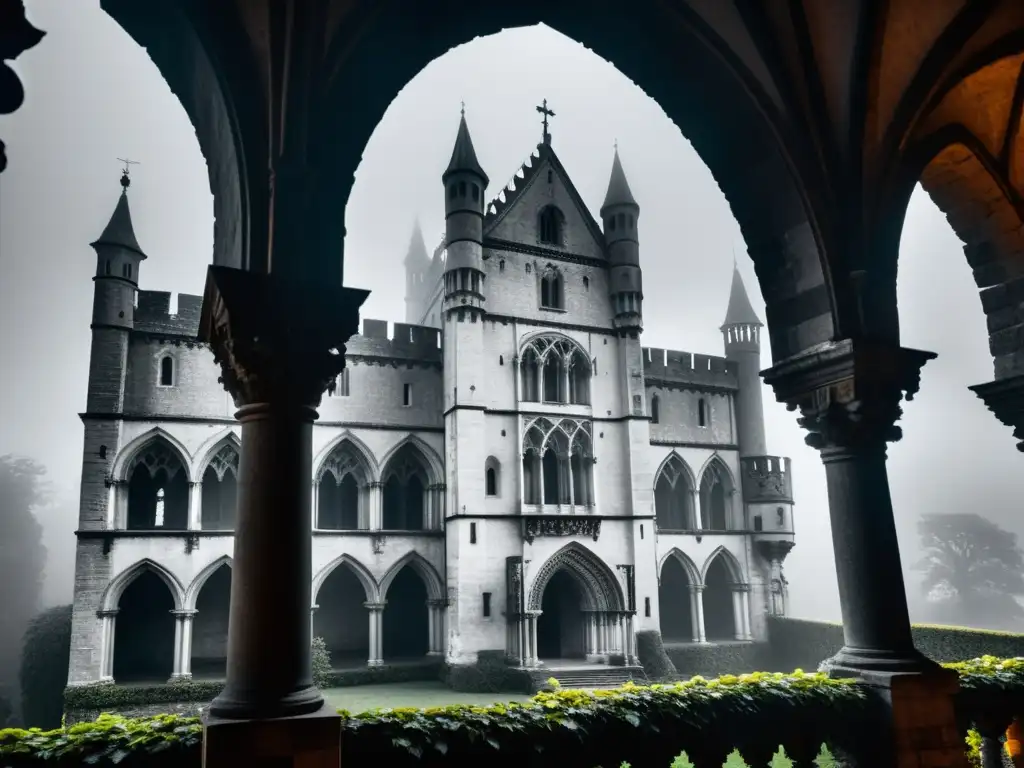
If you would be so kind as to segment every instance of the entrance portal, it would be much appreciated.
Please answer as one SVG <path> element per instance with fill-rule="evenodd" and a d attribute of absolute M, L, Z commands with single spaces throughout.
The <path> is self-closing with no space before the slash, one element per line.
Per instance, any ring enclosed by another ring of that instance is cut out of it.
<path fill-rule="evenodd" d="M 553 574 L 544 591 L 541 605 L 542 613 L 537 622 L 537 651 L 539 659 L 556 659 L 585 658 L 585 624 L 582 610 L 583 596 L 582 590 L 574 577 L 563 569 Z"/>

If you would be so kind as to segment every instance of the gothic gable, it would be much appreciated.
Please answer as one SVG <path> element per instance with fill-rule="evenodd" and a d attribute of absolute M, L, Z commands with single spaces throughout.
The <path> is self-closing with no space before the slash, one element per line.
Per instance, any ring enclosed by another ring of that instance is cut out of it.
<path fill-rule="evenodd" d="M 500 194 L 488 207 L 484 225 L 484 240 L 506 241 L 529 246 L 545 248 L 575 256 L 604 259 L 603 235 L 599 225 L 589 211 L 555 153 L 549 146 L 540 145 Z"/>

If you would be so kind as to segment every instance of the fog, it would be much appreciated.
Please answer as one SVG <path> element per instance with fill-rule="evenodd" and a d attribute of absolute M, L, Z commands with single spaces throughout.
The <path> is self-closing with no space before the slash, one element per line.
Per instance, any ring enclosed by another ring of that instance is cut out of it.
<path fill-rule="evenodd" d="M 212 204 L 204 160 L 185 112 L 143 51 L 91 0 L 27 0 L 30 20 L 48 36 L 16 62 L 28 92 L 24 108 L 0 121 L 10 167 L 0 178 L 0 324 L 7 331 L 0 338 L 0 452 L 30 456 L 48 467 L 53 500 L 39 513 L 49 554 L 43 600 L 48 604 L 70 602 L 82 447 L 82 422 L 88 370 L 94 255 L 88 244 L 102 231 L 119 193 L 120 157 L 135 160 L 130 198 L 136 233 L 149 258 L 141 269 L 141 288 L 201 294 L 212 251 Z M 502 189 L 541 137 L 536 107 L 545 97 L 556 113 L 551 127 L 554 148 L 595 215 L 604 195 L 615 141 L 641 210 L 641 262 L 645 275 L 645 345 L 722 355 L 720 332 L 735 255 L 756 309 L 764 318 L 764 304 L 739 229 L 722 194 L 698 155 L 657 104 L 607 62 L 551 29 L 535 27 L 475 40 L 434 61 L 399 93 L 368 144 L 346 209 L 345 284 L 372 290 L 363 317 L 404 320 L 403 258 L 413 222 L 419 219 L 431 248 L 444 232 L 441 173 L 447 164 L 463 100 L 478 154 L 493 182 L 488 196 Z M 984 314 L 959 242 L 942 215 L 919 188 L 911 202 L 902 243 L 899 283 L 903 344 L 940 353 L 923 371 L 921 394 L 905 407 L 904 439 L 890 448 L 890 477 L 906 565 L 916 558 L 915 520 L 923 513 L 978 511 L 1012 532 L 1022 533 L 1014 503 L 1024 489 L 1024 472 L 1011 435 L 965 387 L 992 379 Z M 823 469 L 816 452 L 806 447 L 795 418 L 765 390 L 769 451 L 793 458 L 797 545 L 786 563 L 794 616 L 833 619 L 839 616 Z M 762 365 L 773 363 L 766 347 Z"/>

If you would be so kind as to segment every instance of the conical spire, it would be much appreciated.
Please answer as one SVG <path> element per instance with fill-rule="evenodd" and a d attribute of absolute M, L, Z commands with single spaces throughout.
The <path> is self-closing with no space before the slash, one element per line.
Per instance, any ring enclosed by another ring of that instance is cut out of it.
<path fill-rule="evenodd" d="M 763 325 L 754 310 L 746 291 L 745 286 L 737 265 L 734 265 L 734 269 L 729 301 L 726 315 L 723 325 L 723 329 L 729 326 L 739 325 L 758 326 Z"/>
<path fill-rule="evenodd" d="M 124 248 L 135 252 L 143 259 L 147 258 L 137 240 L 133 227 L 128 203 L 127 192 L 131 182 L 126 171 L 121 178 L 122 193 L 116 205 L 112 216 L 99 238 L 91 244 L 95 248 L 103 246 Z"/>
<path fill-rule="evenodd" d="M 414 222 L 413 229 L 406 255 L 404 261 L 407 264 L 427 263 L 430 259 L 426 247 L 421 227 L 418 218 Z"/>
<path fill-rule="evenodd" d="M 631 191 L 621 163 L 617 147 L 616 146 L 607 193 L 601 211 L 611 206 L 624 205 L 638 206 Z"/>
<path fill-rule="evenodd" d="M 464 111 L 461 117 L 455 144 L 449 165 L 441 179 L 445 183 L 450 175 L 457 172 L 472 172 L 482 179 L 485 188 L 489 181 L 488 177 L 478 161 L 470 134 Z"/>

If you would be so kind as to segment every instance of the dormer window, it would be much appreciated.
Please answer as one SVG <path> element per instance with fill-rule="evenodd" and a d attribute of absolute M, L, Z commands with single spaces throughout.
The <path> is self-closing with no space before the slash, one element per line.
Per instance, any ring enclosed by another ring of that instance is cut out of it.
<path fill-rule="evenodd" d="M 563 216 L 560 210 L 554 206 L 547 206 L 540 212 L 539 219 L 539 240 L 542 244 L 555 245 L 562 245 L 562 232 Z"/>

